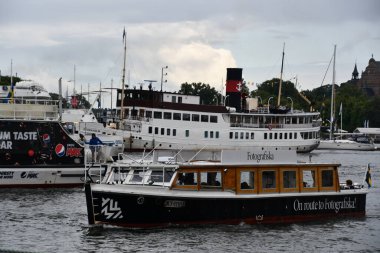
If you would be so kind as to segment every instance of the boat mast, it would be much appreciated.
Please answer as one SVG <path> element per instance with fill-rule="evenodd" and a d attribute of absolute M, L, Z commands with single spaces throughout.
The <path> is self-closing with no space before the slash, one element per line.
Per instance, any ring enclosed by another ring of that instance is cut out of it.
<path fill-rule="evenodd" d="M 122 81 L 122 85 L 121 102 L 121 113 L 120 115 L 122 121 L 124 118 L 124 110 L 123 106 L 124 102 L 124 98 L 125 80 L 125 76 L 126 58 L 126 37 L 125 26 L 124 28 L 123 34 L 124 52 L 124 61 L 123 68 Z"/>
<path fill-rule="evenodd" d="M 336 45 L 334 45 L 333 65 L 333 74 L 332 81 L 331 98 L 331 109 L 330 126 L 330 140 L 332 140 L 333 131 L 333 127 L 335 115 L 335 78 L 335 70 L 336 52 Z"/>
<path fill-rule="evenodd" d="M 281 72 L 280 76 L 279 91 L 277 105 L 279 108 L 280 104 L 281 96 L 282 80 L 283 71 L 284 55 L 285 44 L 284 42 L 283 47 L 282 59 Z"/>

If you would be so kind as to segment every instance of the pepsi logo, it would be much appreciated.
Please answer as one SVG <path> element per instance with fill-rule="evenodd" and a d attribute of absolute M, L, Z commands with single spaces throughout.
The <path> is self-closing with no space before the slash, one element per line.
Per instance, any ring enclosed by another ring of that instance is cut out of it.
<path fill-rule="evenodd" d="M 65 149 L 64 145 L 61 144 L 57 144 L 55 148 L 55 152 L 58 157 L 61 157 L 65 155 Z"/>
<path fill-rule="evenodd" d="M 42 138 L 45 144 L 46 143 L 50 143 L 50 138 L 49 134 L 43 134 Z"/>

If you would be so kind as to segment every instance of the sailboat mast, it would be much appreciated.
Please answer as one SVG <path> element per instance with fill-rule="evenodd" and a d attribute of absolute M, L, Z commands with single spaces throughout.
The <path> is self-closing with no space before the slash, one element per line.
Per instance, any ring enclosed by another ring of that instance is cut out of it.
<path fill-rule="evenodd" d="M 120 115 L 122 121 L 124 118 L 124 98 L 125 80 L 125 76 L 126 58 L 126 36 L 125 27 L 123 33 L 124 51 L 124 61 L 123 68 L 122 81 L 122 85 L 121 102 L 121 113 Z"/>
<path fill-rule="evenodd" d="M 279 108 L 280 104 L 281 96 L 282 80 L 283 71 L 284 55 L 285 44 L 284 42 L 283 47 L 282 59 L 281 72 L 280 76 L 279 91 L 277 105 Z"/>
<path fill-rule="evenodd" d="M 335 71 L 336 53 L 336 45 L 334 45 L 333 65 L 333 74 L 332 81 L 331 98 L 331 109 L 330 126 L 330 140 L 332 139 L 333 133 L 333 127 L 335 115 Z"/>

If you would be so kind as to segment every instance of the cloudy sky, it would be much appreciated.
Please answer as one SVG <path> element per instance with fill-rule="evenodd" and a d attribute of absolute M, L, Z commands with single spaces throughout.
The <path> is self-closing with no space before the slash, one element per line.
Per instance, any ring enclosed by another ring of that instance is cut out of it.
<path fill-rule="evenodd" d="M 110 87 L 113 79 L 113 87 L 121 87 L 123 56 L 122 36 L 124 27 L 127 33 L 127 71 L 131 85 L 138 85 L 148 79 L 157 81 L 155 88 L 160 90 L 161 69 L 167 65 L 167 81 L 164 85 L 164 90 L 177 91 L 183 82 L 205 82 L 221 90 L 226 77 L 226 67 L 243 67 L 243 78 L 252 84 L 249 88 L 254 89 L 256 84 L 280 75 L 282 47 L 285 42 L 284 81 L 297 76 L 300 89 L 312 89 L 320 86 L 333 53 L 334 44 L 337 44 L 336 75 L 338 84 L 351 78 L 353 67 L 356 62 L 359 72 L 363 71 L 372 55 L 380 61 L 380 1 L 374 0 L 240 0 L 81 0 L 0 0 L 0 69 L 2 75 L 11 75 L 11 59 L 13 63 L 13 73 L 24 79 L 31 79 L 40 83 L 50 92 L 58 92 L 58 79 L 62 76 L 64 88 L 73 89 L 74 68 L 76 69 L 76 90 L 98 89 L 100 83 L 105 87 Z M 331 70 L 324 83 L 331 83 Z"/>

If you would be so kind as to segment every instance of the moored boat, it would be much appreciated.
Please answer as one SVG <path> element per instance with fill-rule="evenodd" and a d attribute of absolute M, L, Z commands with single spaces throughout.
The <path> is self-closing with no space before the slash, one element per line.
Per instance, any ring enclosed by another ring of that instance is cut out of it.
<path fill-rule="evenodd" d="M 232 224 L 283 223 L 365 215 L 366 198 L 367 190 L 358 185 L 347 187 L 339 183 L 338 164 L 306 163 L 297 162 L 295 151 L 251 149 L 247 150 L 231 150 L 200 152 L 156 153 L 151 161 L 138 160 L 129 161 L 123 160 L 108 166 L 105 178 L 99 183 L 86 184 L 85 189 L 89 224 L 105 224 L 132 227 L 149 227 L 188 224 Z"/>

